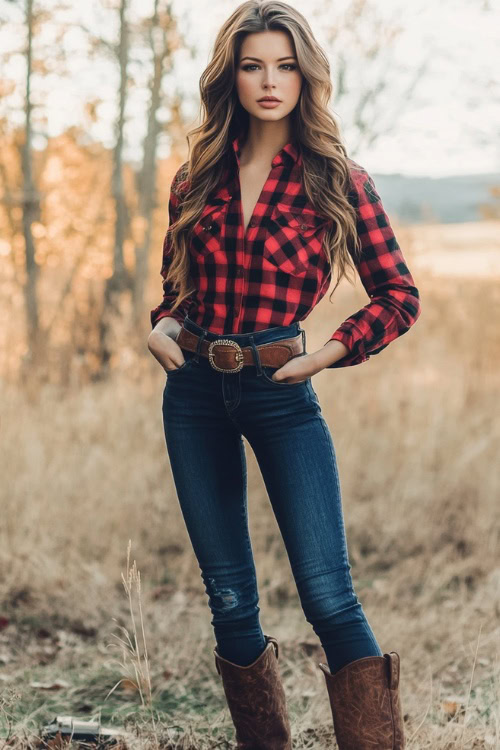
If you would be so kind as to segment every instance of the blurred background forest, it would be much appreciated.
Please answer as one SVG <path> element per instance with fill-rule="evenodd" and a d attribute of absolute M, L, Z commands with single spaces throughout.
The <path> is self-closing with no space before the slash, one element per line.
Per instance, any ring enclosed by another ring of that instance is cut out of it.
<path fill-rule="evenodd" d="M 140 727 L 141 741 L 185 748 L 230 747 L 231 725 L 212 658 L 213 639 L 206 597 L 176 499 L 162 433 L 161 400 L 165 374 L 147 350 L 150 310 L 161 301 L 161 252 L 171 177 L 187 155 L 186 132 L 197 122 L 199 80 L 219 26 L 238 3 L 231 0 L 91 0 L 83 4 L 64 0 L 0 0 L 0 476 L 0 736 L 22 742 L 57 713 Z M 405 716 L 411 748 L 499 748 L 500 536 L 498 453 L 500 426 L 494 407 L 499 395 L 500 160 L 498 50 L 499 7 L 485 0 L 401 3 L 397 0 L 313 0 L 302 8 L 330 59 L 334 89 L 332 108 L 339 119 L 349 154 L 372 173 L 422 298 L 422 314 L 415 329 L 362 367 L 316 374 L 313 381 L 335 441 L 341 477 L 352 572 L 358 594 L 383 648 L 401 653 Z M 309 625 L 304 621 L 284 548 L 252 451 L 247 444 L 250 524 L 258 573 L 264 629 L 282 641 L 281 661 L 297 748 L 333 747 L 326 692 L 316 663 L 324 659 Z M 342 282 L 330 304 L 327 295 L 304 323 L 309 352 L 319 348 L 343 319 L 368 302 L 359 280 L 355 287 Z M 120 660 L 109 645 L 118 628 L 132 628 L 137 602 L 123 584 L 129 538 L 142 575 L 142 604 L 151 674 L 136 675 L 145 651 L 122 648 Z"/>

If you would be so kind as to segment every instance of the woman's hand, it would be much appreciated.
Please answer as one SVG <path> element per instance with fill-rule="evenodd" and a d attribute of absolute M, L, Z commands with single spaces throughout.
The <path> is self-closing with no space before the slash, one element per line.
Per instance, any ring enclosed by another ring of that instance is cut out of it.
<path fill-rule="evenodd" d="M 303 355 L 294 357 L 273 373 L 272 379 L 278 381 L 284 380 L 285 382 L 294 383 L 305 380 L 346 355 L 349 351 L 346 346 L 337 340 L 331 340 L 318 351 Z"/>
<path fill-rule="evenodd" d="M 291 384 L 306 380 L 309 377 L 313 375 L 321 369 L 317 367 L 317 363 L 313 354 L 305 354 L 307 355 L 297 356 L 287 362 L 272 374 L 272 380 L 279 381 L 283 381 Z"/>
<path fill-rule="evenodd" d="M 185 359 L 181 348 L 174 339 L 181 327 L 178 323 L 178 329 L 169 328 L 169 333 L 165 333 L 165 328 L 161 325 L 163 318 L 150 333 L 148 339 L 148 349 L 167 372 L 176 369 L 185 363 Z"/>

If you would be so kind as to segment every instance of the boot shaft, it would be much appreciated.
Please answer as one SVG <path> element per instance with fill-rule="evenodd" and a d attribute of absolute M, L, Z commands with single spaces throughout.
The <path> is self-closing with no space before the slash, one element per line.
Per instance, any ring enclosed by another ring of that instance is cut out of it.
<path fill-rule="evenodd" d="M 254 662 L 247 666 L 237 665 L 220 656 L 215 647 L 214 652 L 216 668 L 222 678 L 224 692 L 236 732 L 237 750 L 291 750 L 291 730 L 287 712 L 285 695 L 279 671 L 278 660 L 279 649 L 277 640 L 271 636 L 266 636 L 266 646 L 264 650 Z"/>
<path fill-rule="evenodd" d="M 405 746 L 404 727 L 401 700 L 399 692 L 400 656 L 393 651 L 382 656 L 364 657 L 348 664 L 332 676 L 327 664 L 318 665 L 324 673 L 332 712 L 335 733 L 339 750 L 402 750 Z"/>

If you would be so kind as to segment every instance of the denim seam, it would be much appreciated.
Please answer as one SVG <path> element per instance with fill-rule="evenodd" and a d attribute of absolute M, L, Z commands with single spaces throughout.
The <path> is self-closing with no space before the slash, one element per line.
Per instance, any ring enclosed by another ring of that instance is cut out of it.
<path fill-rule="evenodd" d="M 243 435 L 242 429 L 237 420 L 229 410 L 226 401 L 224 394 L 224 380 L 225 379 L 221 378 L 221 394 L 225 412 L 229 419 L 230 419 L 241 435 Z M 241 399 L 241 384 L 240 382 L 238 398 L 237 401 L 233 407 L 232 406 L 233 411 L 239 406 Z"/>
<path fill-rule="evenodd" d="M 323 431 L 329 447 L 333 463 L 337 468 L 337 463 L 336 458 L 332 450 L 332 446 L 330 440 L 332 439 L 326 424 L 323 416 L 319 415 Z M 347 566 L 348 566 L 347 571 L 352 586 L 352 577 L 349 570 L 350 566 L 347 539 L 347 534 L 344 522 L 344 538 L 345 546 L 344 551 L 345 555 L 344 559 Z M 338 470 L 336 467 L 335 473 L 336 485 L 336 489 L 339 499 L 342 514 L 343 516 L 342 501 L 343 497 L 339 477 Z"/>

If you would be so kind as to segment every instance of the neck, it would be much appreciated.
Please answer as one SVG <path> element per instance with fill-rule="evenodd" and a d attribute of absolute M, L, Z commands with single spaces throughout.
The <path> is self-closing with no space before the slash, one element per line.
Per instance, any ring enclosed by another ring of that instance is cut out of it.
<path fill-rule="evenodd" d="M 275 155 L 291 140 L 292 132 L 290 118 L 287 116 L 276 122 L 266 122 L 250 116 L 247 139 L 241 149 L 240 166 L 255 165 L 266 165 L 270 164 Z"/>

